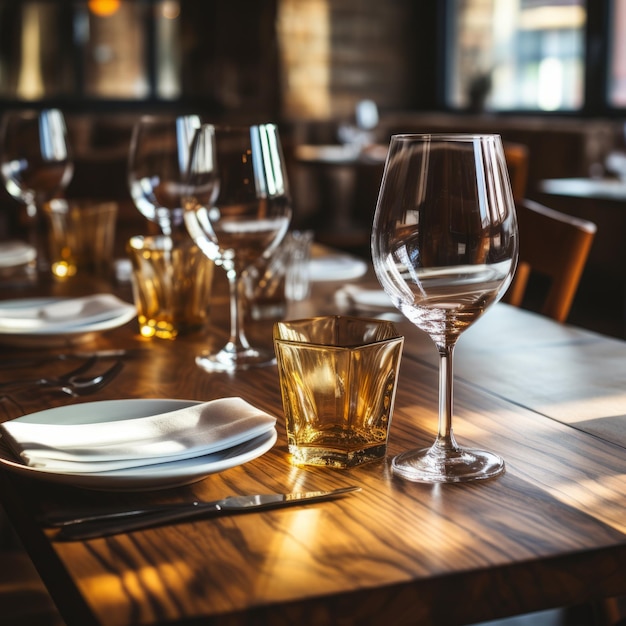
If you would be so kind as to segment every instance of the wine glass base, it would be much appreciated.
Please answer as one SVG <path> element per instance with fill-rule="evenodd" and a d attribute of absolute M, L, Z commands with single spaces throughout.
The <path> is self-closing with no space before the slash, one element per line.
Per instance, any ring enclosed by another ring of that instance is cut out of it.
<path fill-rule="evenodd" d="M 248 348 L 248 349 L 237 352 L 222 350 L 216 353 L 204 353 L 196 357 L 195 361 L 198 366 L 209 372 L 232 372 L 273 365 L 277 362 L 273 351 Z"/>
<path fill-rule="evenodd" d="M 392 463 L 392 469 L 393 473 L 403 478 L 414 482 L 435 483 L 450 483 L 467 482 L 492 478 L 504 473 L 505 467 L 503 459 L 497 455 L 490 452 L 479 450 L 458 448 L 450 450 L 440 448 L 435 445 L 434 447 L 405 452 L 393 458 Z"/>

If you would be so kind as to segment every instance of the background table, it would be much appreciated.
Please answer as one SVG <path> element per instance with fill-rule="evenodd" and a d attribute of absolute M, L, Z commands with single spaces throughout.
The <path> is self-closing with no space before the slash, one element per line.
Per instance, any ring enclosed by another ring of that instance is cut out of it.
<path fill-rule="evenodd" d="M 570 319 L 591 328 L 622 338 L 626 337 L 626 247 L 625 243 L 626 223 L 626 182 L 615 179 L 566 178 L 540 181 L 534 198 L 552 208 L 570 215 L 590 220 L 597 225 L 597 231 L 573 307 Z"/>

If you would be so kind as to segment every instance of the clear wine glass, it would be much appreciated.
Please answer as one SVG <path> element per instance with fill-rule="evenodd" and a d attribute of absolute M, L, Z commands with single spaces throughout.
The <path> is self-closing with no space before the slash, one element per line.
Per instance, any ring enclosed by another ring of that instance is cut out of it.
<path fill-rule="evenodd" d="M 144 116 L 134 125 L 130 145 L 128 165 L 128 181 L 131 195 L 138 210 L 149 220 L 158 224 L 163 235 L 175 237 L 185 234 L 183 212 L 184 184 L 187 173 L 190 148 L 195 132 L 201 127 L 201 119 L 197 114 L 184 116 Z"/>
<path fill-rule="evenodd" d="M 232 371 L 275 363 L 274 350 L 252 347 L 246 337 L 243 324 L 243 308 L 240 304 L 242 273 L 262 256 L 269 257 L 283 238 L 288 228 L 291 217 L 291 209 L 286 169 L 277 127 L 273 123 L 248 127 L 222 128 L 204 125 L 197 134 L 192 147 L 188 180 L 189 197 L 185 214 L 185 224 L 192 238 L 207 256 L 226 271 L 230 294 L 230 337 L 226 345 L 217 352 L 207 352 L 197 357 L 196 363 L 208 371 Z"/>
<path fill-rule="evenodd" d="M 45 245 L 41 238 L 42 222 L 41 214 L 44 204 L 58 195 L 69 183 L 73 174 L 73 165 L 63 113 L 57 109 L 47 109 L 40 111 L 31 110 L 11 111 L 4 116 L 0 132 L 1 155 L 0 164 L 2 175 L 6 188 L 10 195 L 25 205 L 30 241 L 37 251 L 39 269 L 46 269 Z"/>
<path fill-rule="evenodd" d="M 432 338 L 440 355 L 438 435 L 432 447 L 404 452 L 392 460 L 392 472 L 406 479 L 421 482 L 461 482 L 492 477 L 504 472 L 504 462 L 499 456 L 490 452 L 459 447 L 453 435 L 453 350 L 461 333 L 503 296 L 514 274 L 518 252 L 517 219 L 501 139 L 496 135 L 396 135 L 391 140 L 374 219 L 372 237 L 372 256 L 377 277 L 396 307 L 413 323 Z"/>

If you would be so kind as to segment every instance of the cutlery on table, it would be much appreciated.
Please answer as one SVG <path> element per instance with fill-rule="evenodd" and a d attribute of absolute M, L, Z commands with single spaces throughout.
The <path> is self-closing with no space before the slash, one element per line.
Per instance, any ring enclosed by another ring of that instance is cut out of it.
<path fill-rule="evenodd" d="M 137 508 L 126 506 L 96 510 L 90 509 L 44 514 L 41 519 L 44 525 L 61 529 L 55 539 L 70 540 L 79 540 L 102 537 L 177 521 L 188 520 L 212 513 L 223 513 L 255 511 L 298 505 L 327 500 L 360 490 L 356 485 L 333 490 L 283 494 L 260 494 L 240 496 L 233 496 L 210 502 L 191 502 L 150 505 Z"/>
<path fill-rule="evenodd" d="M 134 356 L 140 352 L 140 349 L 104 349 L 106 350 L 84 351 L 68 352 L 45 356 L 39 356 L 37 355 L 5 358 L 0 358 L 0 369 L 5 369 L 30 366 L 36 366 L 59 361 L 64 361 L 88 359 L 95 357 L 99 359 L 104 359 L 130 357 Z"/>
<path fill-rule="evenodd" d="M 17 389 L 40 386 L 44 386 L 48 384 L 59 384 L 67 381 L 75 376 L 79 376 L 93 367 L 97 361 L 97 357 L 91 357 L 75 368 L 58 376 L 52 377 L 26 378 L 19 378 L 8 381 L 4 381 L 0 383 L 0 390 L 5 391 L 9 391 L 13 389 Z"/>
<path fill-rule="evenodd" d="M 71 371 L 56 377 L 45 377 L 34 379 L 17 380 L 0 383 L 0 393 L 8 393 L 38 388 L 50 391 L 57 390 L 74 397 L 91 393 L 101 388 L 109 382 L 121 371 L 123 364 L 120 360 L 116 360 L 108 369 L 91 374 L 86 374 L 95 364 L 98 360 L 95 356 Z"/>

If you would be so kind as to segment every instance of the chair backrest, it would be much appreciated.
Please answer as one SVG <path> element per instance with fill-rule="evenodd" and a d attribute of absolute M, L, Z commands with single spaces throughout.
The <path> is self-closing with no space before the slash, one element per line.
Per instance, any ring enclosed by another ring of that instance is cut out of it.
<path fill-rule="evenodd" d="M 518 269 L 511 285 L 503 300 L 515 306 L 522 306 L 531 273 L 536 273 L 548 277 L 550 282 L 539 312 L 560 322 L 564 322 L 568 316 L 596 231 L 596 225 L 592 222 L 564 214 L 527 199 L 516 201 L 519 229 L 520 251 Z"/>
<path fill-rule="evenodd" d="M 516 200 L 522 200 L 526 195 L 526 190 L 528 178 L 529 158 L 529 153 L 527 145 L 505 141 L 503 147 L 510 179 L 513 195 Z"/>

